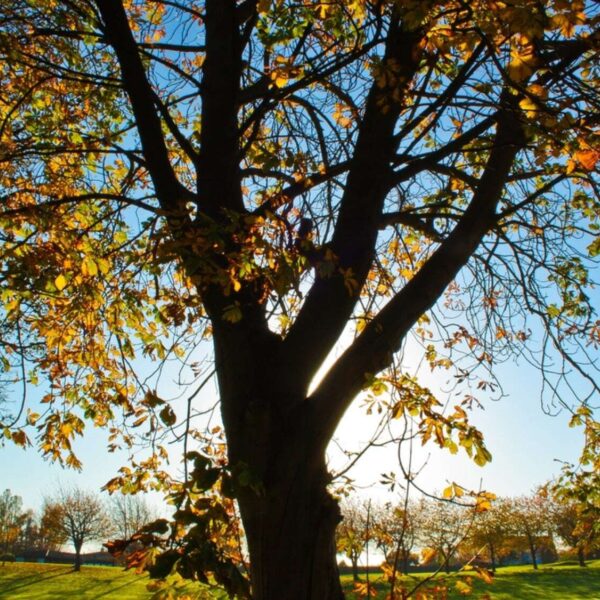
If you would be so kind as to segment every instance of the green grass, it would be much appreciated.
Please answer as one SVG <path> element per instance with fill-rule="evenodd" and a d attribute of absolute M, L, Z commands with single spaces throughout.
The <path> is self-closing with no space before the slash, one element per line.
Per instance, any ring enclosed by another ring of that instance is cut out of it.
<path fill-rule="evenodd" d="M 61 565 L 26 563 L 8 563 L 0 568 L 0 600 L 57 600 L 61 599 L 140 600 L 149 600 L 152 594 L 145 589 L 149 579 L 115 567 L 103 567 L 83 566 L 81 573 L 74 573 L 69 565 Z M 544 565 L 536 572 L 530 567 L 507 567 L 499 569 L 493 583 L 489 585 L 474 578 L 473 594 L 466 598 L 481 599 L 487 593 L 491 600 L 600 600 L 600 560 L 590 562 L 588 568 L 583 569 L 571 564 Z M 446 584 L 450 589 L 449 600 L 465 598 L 454 589 L 458 578 L 465 578 L 464 574 L 438 578 L 433 585 Z M 371 574 L 371 580 L 380 592 L 377 599 L 382 600 L 385 596 L 384 588 L 375 575 Z M 423 575 L 401 579 L 409 590 Z M 345 590 L 352 590 L 351 576 L 343 576 Z M 348 600 L 355 599 L 354 594 L 348 592 Z"/>
<path fill-rule="evenodd" d="M 588 568 L 581 568 L 571 563 L 556 563 L 549 565 L 541 565 L 537 571 L 530 566 L 505 567 L 498 569 L 492 583 L 488 584 L 475 577 L 471 576 L 473 591 L 469 596 L 462 595 L 456 588 L 457 581 L 466 579 L 469 574 L 453 574 L 449 576 L 440 576 L 424 587 L 431 587 L 444 584 L 449 590 L 448 599 L 453 600 L 468 598 L 481 599 L 487 594 L 490 600 L 600 600 L 600 560 L 588 562 Z M 415 576 L 403 577 L 401 581 L 407 589 L 412 589 L 426 574 Z M 375 582 L 375 588 L 380 591 L 376 599 L 384 600 L 386 587 L 377 581 L 377 577 L 372 575 L 370 580 Z M 346 590 L 352 590 L 351 576 L 344 576 L 342 579 Z M 349 592 L 347 596 L 349 600 L 358 597 Z"/>
<path fill-rule="evenodd" d="M 115 567 L 106 567 L 84 566 L 79 574 L 72 571 L 72 567 L 68 565 L 25 563 L 7 563 L 0 567 L 0 600 L 50 600 L 84 598 L 82 599 L 123 600 L 136 600 L 150 597 L 152 595 L 145 589 L 149 579 Z"/>

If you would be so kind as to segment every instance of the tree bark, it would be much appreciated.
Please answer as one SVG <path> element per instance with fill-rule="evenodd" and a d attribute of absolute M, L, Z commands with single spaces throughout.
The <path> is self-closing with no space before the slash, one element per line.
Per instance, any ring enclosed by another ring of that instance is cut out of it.
<path fill-rule="evenodd" d="M 335 529 L 341 517 L 337 502 L 327 493 L 325 480 L 299 468 L 291 471 L 285 480 L 263 486 L 259 490 L 245 489 L 238 498 L 252 562 L 251 567 L 252 600 L 342 600 L 344 596 L 341 588 L 336 558 Z"/>
<path fill-rule="evenodd" d="M 404 574 L 407 575 L 409 574 L 409 569 L 410 551 L 403 551 L 402 554 L 402 569 Z"/>
<path fill-rule="evenodd" d="M 226 325 L 224 329 L 216 328 L 222 335 L 216 337 L 217 359 L 227 356 L 237 348 L 238 361 L 222 361 L 232 369 L 224 368 L 219 374 L 223 420 L 229 443 L 229 460 L 251 559 L 250 574 L 253 600 L 343 600 L 336 558 L 335 529 L 342 518 L 338 504 L 327 491 L 330 478 L 325 461 L 326 440 L 318 435 L 312 405 L 305 400 L 304 383 L 300 386 L 287 365 L 279 364 L 278 346 L 272 337 L 257 327 L 253 339 L 254 350 L 244 347 L 244 338 L 228 339 L 230 328 Z M 262 337 L 261 352 L 256 351 L 257 339 Z"/>

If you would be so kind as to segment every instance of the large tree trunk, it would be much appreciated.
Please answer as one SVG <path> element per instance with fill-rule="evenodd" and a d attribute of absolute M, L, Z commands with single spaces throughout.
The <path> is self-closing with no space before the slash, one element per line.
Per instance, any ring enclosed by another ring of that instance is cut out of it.
<path fill-rule="evenodd" d="M 237 496 L 249 550 L 252 600 L 340 600 L 344 598 L 340 583 L 336 557 L 335 530 L 341 519 L 339 506 L 326 490 L 330 479 L 325 463 L 326 442 L 320 434 L 310 404 L 294 384 L 293 377 L 283 375 L 284 367 L 278 368 L 276 354 L 271 353 L 268 342 L 261 357 L 269 357 L 269 370 L 249 364 L 258 353 L 239 353 L 249 359 L 246 365 L 240 357 L 236 366 L 246 371 L 243 376 L 220 377 L 223 419 L 228 438 L 229 462 L 237 484 Z"/>
<path fill-rule="evenodd" d="M 300 468 L 290 470 L 288 478 L 273 485 L 267 485 L 258 493 L 251 489 L 246 490 L 238 497 L 247 539 L 251 562 L 252 598 L 256 600 L 339 600 L 345 598 L 341 589 L 336 559 L 335 528 L 340 519 L 340 512 L 336 502 L 326 491 L 324 480 L 302 472 Z"/>

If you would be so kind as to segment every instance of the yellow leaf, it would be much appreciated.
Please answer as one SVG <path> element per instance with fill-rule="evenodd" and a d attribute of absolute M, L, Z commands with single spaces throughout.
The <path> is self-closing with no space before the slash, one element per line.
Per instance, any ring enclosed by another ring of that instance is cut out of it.
<path fill-rule="evenodd" d="M 73 430 L 72 426 L 70 423 L 66 422 L 60 425 L 60 433 L 66 437 L 70 436 Z"/>
<path fill-rule="evenodd" d="M 436 554 L 436 550 L 432 548 L 426 548 L 421 551 L 421 556 L 422 558 L 421 563 L 425 565 L 427 564 L 434 558 Z"/>
<path fill-rule="evenodd" d="M 97 275 L 98 271 L 98 267 L 96 263 L 93 259 L 88 256 L 86 256 L 83 261 L 81 267 L 82 274 L 85 276 L 93 276 Z"/>
<path fill-rule="evenodd" d="M 271 72 L 271 78 L 274 84 L 278 88 L 283 88 L 287 84 L 288 80 L 288 74 L 279 69 Z"/>
<path fill-rule="evenodd" d="M 492 584 L 493 582 L 493 573 L 482 567 L 476 566 L 474 568 L 478 575 L 484 582 L 488 584 Z"/>
<path fill-rule="evenodd" d="M 56 287 L 58 291 L 62 291 L 66 286 L 67 285 L 67 281 L 63 274 L 59 274 L 56 278 L 54 282 Z"/>
<path fill-rule="evenodd" d="M 241 320 L 243 315 L 239 304 L 235 303 L 235 304 L 228 306 L 224 311 L 223 315 L 223 319 L 231 323 L 235 323 Z"/>
<path fill-rule="evenodd" d="M 537 103 L 533 101 L 530 97 L 524 97 L 519 103 L 520 108 L 526 112 L 529 113 L 533 112 L 537 112 L 538 108 Z"/>
<path fill-rule="evenodd" d="M 537 63 L 537 59 L 532 50 L 523 53 L 515 52 L 511 53 L 512 58 L 507 70 L 511 79 L 518 82 L 527 79 L 534 71 Z"/>

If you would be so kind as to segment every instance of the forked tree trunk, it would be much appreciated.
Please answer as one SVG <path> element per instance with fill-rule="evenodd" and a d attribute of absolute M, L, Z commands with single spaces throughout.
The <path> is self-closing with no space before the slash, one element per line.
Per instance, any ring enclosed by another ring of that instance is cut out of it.
<path fill-rule="evenodd" d="M 278 393 L 278 390 L 290 388 L 275 380 L 281 371 L 275 364 L 267 382 L 255 387 L 248 385 L 244 388 L 233 377 L 222 381 L 221 389 L 225 392 L 221 410 L 228 438 L 229 461 L 233 473 L 246 471 L 246 477 L 237 477 L 237 497 L 249 551 L 252 600 L 344 600 L 336 558 L 335 530 L 342 517 L 338 504 L 327 491 L 330 477 L 325 464 L 325 442 L 308 403 L 300 393 Z M 299 398 L 288 402 L 282 399 Z"/>

